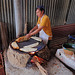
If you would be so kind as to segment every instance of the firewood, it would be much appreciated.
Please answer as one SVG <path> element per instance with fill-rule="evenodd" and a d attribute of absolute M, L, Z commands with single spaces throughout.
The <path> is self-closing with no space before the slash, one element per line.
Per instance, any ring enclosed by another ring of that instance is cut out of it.
<path fill-rule="evenodd" d="M 33 60 L 36 65 L 40 71 L 42 75 L 48 75 L 48 72 L 40 65 L 35 57 L 33 57 Z"/>
<path fill-rule="evenodd" d="M 37 62 L 35 62 L 35 63 L 39 69 L 42 75 L 48 75 L 48 72 Z"/>

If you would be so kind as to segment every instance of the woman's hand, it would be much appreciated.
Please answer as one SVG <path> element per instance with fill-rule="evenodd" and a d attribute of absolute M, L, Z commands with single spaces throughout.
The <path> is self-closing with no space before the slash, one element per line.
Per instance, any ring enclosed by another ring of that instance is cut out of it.
<path fill-rule="evenodd" d="M 29 35 L 28 33 L 25 37 L 29 39 L 31 36 L 30 32 Z"/>

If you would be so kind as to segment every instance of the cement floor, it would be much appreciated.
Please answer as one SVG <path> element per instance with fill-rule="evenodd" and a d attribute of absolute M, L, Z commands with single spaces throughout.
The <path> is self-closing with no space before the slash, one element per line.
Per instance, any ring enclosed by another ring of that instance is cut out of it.
<path fill-rule="evenodd" d="M 51 60 L 46 64 L 48 65 L 42 66 L 48 71 L 48 75 L 74 75 L 72 71 L 71 71 L 63 64 L 55 57 L 51 58 Z M 5 63 L 5 65 L 6 75 L 42 75 L 36 66 L 34 66 L 26 68 L 17 68 L 12 66 L 6 58 Z"/>

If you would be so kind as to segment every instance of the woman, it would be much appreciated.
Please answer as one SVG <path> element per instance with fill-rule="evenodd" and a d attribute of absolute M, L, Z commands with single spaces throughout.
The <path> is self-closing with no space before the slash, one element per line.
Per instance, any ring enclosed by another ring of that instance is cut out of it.
<path fill-rule="evenodd" d="M 32 37 L 31 36 L 36 34 L 39 33 L 39 37 L 42 38 L 43 42 L 48 45 L 49 48 L 49 43 L 51 39 L 52 41 L 52 35 L 51 26 L 49 18 L 45 13 L 44 15 L 45 11 L 45 10 L 43 6 L 38 6 L 36 9 L 36 15 L 38 16 L 38 20 L 36 26 L 32 29 L 30 31 L 26 36 L 28 38 Z"/>

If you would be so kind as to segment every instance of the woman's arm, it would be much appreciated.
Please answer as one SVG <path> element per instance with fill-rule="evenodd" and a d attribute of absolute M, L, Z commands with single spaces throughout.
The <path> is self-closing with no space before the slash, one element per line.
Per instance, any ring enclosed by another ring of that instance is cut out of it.
<path fill-rule="evenodd" d="M 36 34 L 40 32 L 39 31 L 45 26 L 39 26 L 39 28 L 34 31 L 30 33 L 25 36 L 26 38 L 30 38 L 31 36 Z"/>
<path fill-rule="evenodd" d="M 37 25 L 32 29 L 31 29 L 29 33 L 31 33 L 35 30 L 39 28 L 38 27 Z"/>
<path fill-rule="evenodd" d="M 36 34 L 40 32 L 39 31 L 45 26 L 38 26 L 40 27 L 31 33 L 30 34 L 31 36 Z"/>

